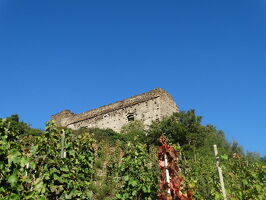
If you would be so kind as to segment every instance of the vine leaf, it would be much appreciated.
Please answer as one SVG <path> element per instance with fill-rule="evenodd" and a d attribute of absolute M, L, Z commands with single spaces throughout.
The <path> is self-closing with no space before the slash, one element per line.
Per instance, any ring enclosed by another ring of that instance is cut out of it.
<path fill-rule="evenodd" d="M 14 172 L 13 174 L 8 177 L 7 182 L 10 183 L 11 187 L 14 187 L 18 181 L 18 177 L 17 172 Z"/>

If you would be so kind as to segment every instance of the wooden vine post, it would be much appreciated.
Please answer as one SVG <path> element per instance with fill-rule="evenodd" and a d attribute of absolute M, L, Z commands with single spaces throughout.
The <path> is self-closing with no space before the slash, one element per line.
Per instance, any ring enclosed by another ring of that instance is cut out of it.
<path fill-rule="evenodd" d="M 65 132 L 66 131 L 62 130 L 61 139 L 61 153 L 60 154 L 61 158 L 66 158 L 66 152 L 64 151 L 65 137 Z"/>
<path fill-rule="evenodd" d="M 160 140 L 161 145 L 158 148 L 158 163 L 161 170 L 160 181 L 160 192 L 159 196 L 160 200 L 192 200 L 192 192 L 188 192 L 184 194 L 181 192 L 182 188 L 182 182 L 184 179 L 183 177 L 179 175 L 180 170 L 178 166 L 177 159 L 178 154 L 179 156 L 179 152 L 177 152 L 175 148 L 171 147 L 168 145 L 165 137 L 161 137 Z"/>
<path fill-rule="evenodd" d="M 166 177 L 166 181 L 167 185 L 170 185 L 170 180 L 169 171 L 167 167 L 168 167 L 168 162 L 166 154 L 164 156 L 164 162 Z M 171 192 L 169 186 L 167 191 L 170 196 L 171 194 Z"/>
<path fill-rule="evenodd" d="M 221 186 L 222 192 L 224 199 L 225 200 L 227 200 L 226 192 L 225 189 L 223 177 L 222 172 L 221 166 L 220 168 L 219 164 L 219 160 L 217 147 L 214 143 L 213 148 L 214 146 L 214 151 L 216 159 L 216 165 L 218 170 L 219 178 Z"/>

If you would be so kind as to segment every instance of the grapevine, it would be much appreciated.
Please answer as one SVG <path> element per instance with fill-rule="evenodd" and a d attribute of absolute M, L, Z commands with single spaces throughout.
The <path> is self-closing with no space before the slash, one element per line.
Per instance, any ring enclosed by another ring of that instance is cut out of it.
<path fill-rule="evenodd" d="M 166 139 L 165 137 L 161 137 L 160 140 L 161 146 L 158 147 L 158 163 L 161 170 L 160 181 L 160 188 L 161 194 L 159 195 L 161 200 L 191 200 L 192 198 L 192 192 L 188 192 L 184 194 L 183 194 L 181 190 L 182 188 L 183 177 L 179 175 L 180 170 L 177 164 L 177 159 L 178 153 L 175 148 L 171 147 L 167 144 Z M 168 177 L 167 177 L 169 172 L 170 180 L 167 181 Z"/>

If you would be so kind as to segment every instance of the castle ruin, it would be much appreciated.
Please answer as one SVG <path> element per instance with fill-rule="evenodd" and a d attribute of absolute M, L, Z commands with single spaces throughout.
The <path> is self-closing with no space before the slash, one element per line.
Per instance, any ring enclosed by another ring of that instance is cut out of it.
<path fill-rule="evenodd" d="M 69 110 L 65 110 L 57 114 L 52 116 L 52 118 L 58 126 L 70 128 L 76 130 L 83 127 L 90 128 L 109 128 L 115 131 L 120 131 L 122 126 L 132 121 L 138 120 L 142 121 L 146 127 L 151 125 L 152 121 L 159 121 L 165 117 L 172 115 L 174 112 L 178 112 L 178 108 L 173 99 L 166 91 L 160 88 L 158 88 L 148 92 L 120 101 L 88 111 L 84 112 L 80 114 L 74 114 Z"/>

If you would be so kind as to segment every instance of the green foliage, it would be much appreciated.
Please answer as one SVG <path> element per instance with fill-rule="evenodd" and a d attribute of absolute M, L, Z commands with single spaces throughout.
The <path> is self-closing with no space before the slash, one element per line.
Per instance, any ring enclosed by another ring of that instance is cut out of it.
<path fill-rule="evenodd" d="M 136 121 L 132 121 L 125 125 L 121 128 L 121 133 L 124 134 L 133 134 L 131 133 L 138 135 L 136 134 L 140 134 L 144 132 L 144 125 L 143 121 L 137 120 Z"/>
<path fill-rule="evenodd" d="M 201 123 L 201 117 L 196 116 L 195 111 L 191 110 L 192 111 L 181 111 L 180 113 L 176 113 L 160 122 L 154 122 L 148 131 L 146 142 L 150 144 L 157 144 L 158 138 L 163 134 L 168 138 L 171 143 L 180 145 L 182 152 L 181 167 L 189 188 L 190 189 L 194 190 L 194 199 L 223 199 L 220 187 L 220 184 L 213 151 L 213 144 L 216 144 L 219 148 L 219 152 L 222 160 L 221 164 L 224 172 L 224 180 L 229 199 L 265 199 L 266 184 L 265 163 L 256 153 L 249 153 L 245 156 L 242 149 L 236 141 L 231 144 L 226 140 L 223 132 L 211 125 L 203 126 Z"/>
<path fill-rule="evenodd" d="M 44 196 L 41 193 L 33 191 L 28 190 L 27 188 L 30 181 L 30 178 L 26 176 L 27 171 L 26 170 L 26 165 L 30 160 L 22 151 L 21 145 L 19 145 L 18 140 L 19 136 L 21 132 L 17 127 L 13 127 L 11 121 L 6 119 L 0 119 L 0 162 L 0 199 L 21 199 L 22 196 L 26 199 L 33 199 L 37 196 L 41 198 Z"/>
<path fill-rule="evenodd" d="M 104 141 L 111 145 L 112 146 L 114 146 L 118 140 L 122 142 L 126 143 L 124 136 L 116 132 L 111 129 L 107 129 L 91 128 L 81 128 L 78 130 L 73 131 L 75 135 L 83 134 L 87 134 L 89 135 L 96 140 L 97 143 Z"/>
<path fill-rule="evenodd" d="M 119 172 L 119 166 L 121 165 L 123 152 L 122 144 L 118 141 L 117 140 L 115 146 L 105 141 L 100 141 L 102 142 L 97 143 L 95 150 L 95 172 L 93 175 L 92 184 L 90 187 L 93 193 L 93 199 L 107 200 L 108 199 L 114 199 L 116 193 L 121 184 Z"/>
<path fill-rule="evenodd" d="M 127 149 L 123 158 L 122 163 L 119 170 L 122 176 L 122 186 L 120 190 L 116 196 L 116 199 L 120 199 L 124 200 L 129 199 L 146 199 L 148 200 L 157 199 L 158 191 L 158 179 L 159 175 L 157 166 L 155 158 L 153 158 L 148 154 L 144 145 L 140 144 L 136 144 L 128 143 Z"/>
<path fill-rule="evenodd" d="M 48 122 L 45 131 L 30 128 L 26 123 L 20 122 L 18 116 L 14 115 L 6 119 L 0 119 L 0 199 L 99 199 L 103 200 L 118 199 L 157 199 L 159 174 L 156 157 L 156 148 L 160 137 L 163 133 L 172 144 L 176 144 L 182 153 L 178 164 L 182 168 L 181 172 L 185 178 L 184 190 L 192 190 L 194 194 L 194 199 L 222 199 L 218 174 L 213 153 L 213 143 L 218 146 L 221 160 L 220 164 L 223 170 L 225 186 L 229 199 L 236 200 L 251 200 L 255 199 L 262 200 L 266 199 L 266 157 L 262 158 L 257 154 L 249 152 L 245 155 L 237 142 L 229 143 L 225 138 L 224 133 L 211 125 L 203 126 L 200 117 L 193 111 L 181 111 L 159 122 L 154 122 L 149 129 L 145 130 L 143 124 L 138 121 L 132 122 L 122 128 L 122 134 L 117 133 L 110 129 L 81 129 L 77 131 L 61 128 L 57 128 L 53 122 Z"/>
<path fill-rule="evenodd" d="M 201 117 L 196 116 L 194 110 L 186 112 L 182 111 L 178 113 L 174 113 L 172 116 L 168 117 L 161 122 L 154 122 L 151 126 L 148 135 L 150 141 L 148 142 L 158 144 L 158 139 L 164 134 L 166 135 L 171 143 L 178 143 L 181 145 L 192 145 L 192 144 L 197 146 L 203 143 L 204 137 L 202 137 L 204 132 L 204 127 L 200 125 L 201 119 Z"/>
<path fill-rule="evenodd" d="M 10 123 L 10 129 L 11 129 L 17 132 L 17 136 L 32 135 L 39 135 L 43 132 L 41 130 L 32 128 L 31 129 L 30 125 L 26 124 L 27 123 L 22 122 L 19 120 L 19 116 L 16 114 L 15 114 L 5 119 L 5 120 Z"/>
<path fill-rule="evenodd" d="M 249 199 L 266 200 L 266 165 L 264 165 L 258 161 L 250 161 L 249 158 L 236 156 L 229 159 L 224 165 L 224 170 L 225 178 L 228 190 L 229 198 L 233 200 L 240 199 Z"/>
<path fill-rule="evenodd" d="M 20 130 L 15 127 L 11 128 L 11 124 L 9 120 L 0 120 L 0 132 L 1 136 L 0 157 L 0 199 L 72 199 L 76 198 L 83 199 L 91 199 L 91 193 L 89 188 L 91 177 L 93 173 L 94 155 L 92 144 L 93 140 L 89 136 L 81 135 L 74 137 L 69 130 L 61 129 L 56 128 L 52 122 L 48 122 L 44 134 L 39 136 L 31 137 L 31 143 L 25 146 L 19 141 Z M 66 157 L 62 158 L 61 152 L 63 143 Z M 62 140 L 62 135 L 65 135 L 65 141 Z"/>
<path fill-rule="evenodd" d="M 125 125 L 121 128 L 121 132 L 125 141 L 129 141 L 134 142 L 134 141 L 143 142 L 146 140 L 146 136 L 145 127 L 143 121 L 135 120 L 137 121 L 132 121 Z"/>
<path fill-rule="evenodd" d="M 171 116 L 166 118 L 160 122 L 153 122 L 153 123 L 148 131 L 147 136 L 145 141 L 149 144 L 153 144 L 158 145 L 159 138 L 163 135 L 167 137 L 169 142 L 173 144 L 179 144 L 182 146 L 183 150 L 186 154 L 190 154 L 191 157 L 193 153 L 194 154 L 196 149 L 208 154 L 212 154 L 212 145 L 216 144 L 222 148 L 227 154 L 230 148 L 230 144 L 226 140 L 223 132 L 218 130 L 213 126 L 210 125 L 204 126 L 201 123 L 201 117 L 196 115 L 194 110 L 189 111 L 180 111 L 179 113 L 175 113 Z"/>
<path fill-rule="evenodd" d="M 251 200 L 255 199 L 262 200 L 266 199 L 266 166 L 259 162 L 250 161 L 245 157 L 236 154 L 233 156 L 229 156 L 221 155 L 221 165 L 223 172 L 225 187 L 227 193 L 228 199 L 236 200 L 240 200 L 244 199 Z M 194 199 L 216 199 L 221 200 L 223 199 L 221 191 L 219 179 L 214 157 L 210 157 L 205 155 L 201 155 L 197 160 L 192 159 L 186 160 L 182 170 L 186 178 L 187 184 L 191 187 L 194 192 Z"/>

